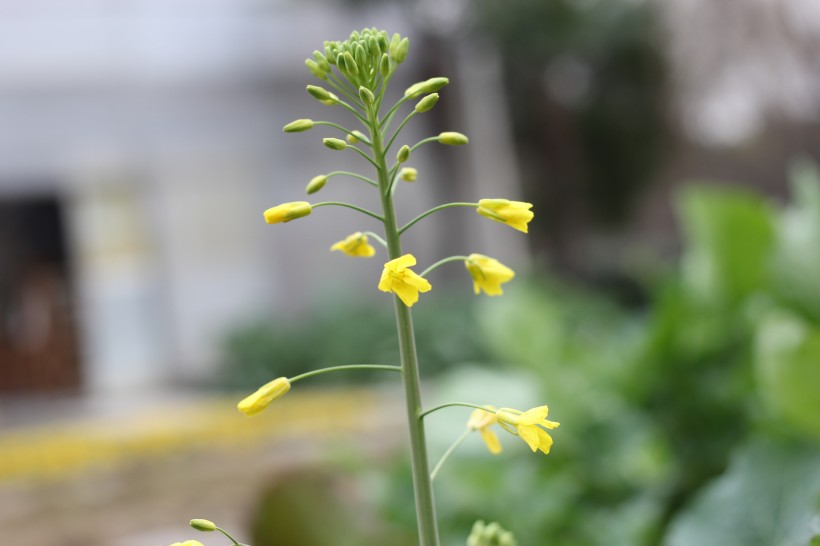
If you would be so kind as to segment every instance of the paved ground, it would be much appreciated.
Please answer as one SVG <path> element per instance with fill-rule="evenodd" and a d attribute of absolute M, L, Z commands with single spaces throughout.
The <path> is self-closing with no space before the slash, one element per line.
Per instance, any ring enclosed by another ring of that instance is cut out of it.
<path fill-rule="evenodd" d="M 262 415 L 249 420 L 234 410 L 237 397 L 217 397 L 166 395 L 140 401 L 106 401 L 70 400 L 46 404 L 27 401 L 0 406 L 0 543 L 18 546 L 166 546 L 172 542 L 196 537 L 197 533 L 187 528 L 188 519 L 205 516 L 241 533 L 263 487 L 286 472 L 326 460 L 342 445 L 367 457 L 378 457 L 404 441 L 404 409 L 397 391 L 346 390 L 293 391 Z"/>

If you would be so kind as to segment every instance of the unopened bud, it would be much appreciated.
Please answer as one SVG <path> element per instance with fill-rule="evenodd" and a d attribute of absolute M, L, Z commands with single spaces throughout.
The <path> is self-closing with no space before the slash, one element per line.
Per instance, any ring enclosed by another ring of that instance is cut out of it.
<path fill-rule="evenodd" d="M 414 97 L 426 93 L 431 93 L 436 92 L 445 86 L 449 84 L 449 79 L 445 77 L 435 77 L 424 81 L 413 84 L 405 91 L 404 96 L 407 97 Z"/>
<path fill-rule="evenodd" d="M 438 137 L 438 141 L 443 144 L 455 146 L 459 145 L 463 145 L 468 144 L 469 140 L 467 136 L 461 133 L 455 132 L 442 132 Z"/>
<path fill-rule="evenodd" d="M 359 87 L 359 96 L 363 103 L 368 106 L 372 105 L 375 101 L 375 98 L 371 90 L 363 86 Z"/>
<path fill-rule="evenodd" d="M 336 138 L 323 138 L 323 144 L 327 147 L 334 150 L 343 150 L 347 147 L 347 143 L 343 140 Z"/>
<path fill-rule="evenodd" d="M 400 170 L 398 175 L 401 180 L 407 182 L 414 182 L 417 177 L 417 171 L 415 168 L 405 167 Z"/>
<path fill-rule="evenodd" d="M 306 192 L 308 195 L 313 194 L 317 192 L 323 188 L 329 179 L 327 175 L 318 175 L 311 179 L 306 188 Z"/>
<path fill-rule="evenodd" d="M 314 124 L 313 120 L 309 119 L 298 119 L 294 121 L 289 123 L 283 127 L 283 132 L 290 133 L 302 132 L 307 131 L 313 128 Z"/>
<path fill-rule="evenodd" d="M 305 64 L 309 70 L 315 77 L 319 79 L 326 80 L 327 78 L 327 74 L 320 67 L 316 62 L 310 59 L 306 59 Z"/>
<path fill-rule="evenodd" d="M 346 140 L 348 144 L 355 144 L 360 141 L 368 141 L 367 137 L 359 131 L 355 130 L 351 132 L 353 133 L 347 135 L 345 140 Z"/>
<path fill-rule="evenodd" d="M 360 44 L 356 46 L 355 53 L 354 57 L 358 65 L 362 66 L 362 67 L 366 66 L 367 62 L 367 55 L 364 48 Z"/>
<path fill-rule="evenodd" d="M 398 63 L 402 63 L 406 59 L 409 49 L 409 40 L 406 36 L 405 38 L 401 39 L 395 48 L 391 48 L 391 57 Z"/>
<path fill-rule="evenodd" d="M 307 92 L 316 99 L 320 101 L 325 101 L 332 100 L 336 97 L 331 93 L 322 87 L 311 85 L 307 85 L 306 88 Z"/>
<path fill-rule="evenodd" d="M 406 162 L 409 159 L 411 151 L 409 145 L 405 145 L 400 148 L 397 154 L 397 161 L 400 163 Z"/>
<path fill-rule="evenodd" d="M 345 52 L 344 57 L 344 62 L 345 68 L 350 74 L 354 76 L 358 75 L 359 70 L 356 62 L 354 58 L 350 52 Z"/>
<path fill-rule="evenodd" d="M 439 99 L 439 95 L 437 93 L 433 93 L 426 96 L 417 103 L 415 107 L 415 111 L 419 113 L 423 113 L 428 111 L 433 108 Z"/>
<path fill-rule="evenodd" d="M 198 531 L 207 532 L 215 531 L 217 527 L 212 521 L 204 519 L 192 519 L 189 524 L 193 528 Z"/>
<path fill-rule="evenodd" d="M 314 51 L 313 54 L 315 61 L 319 68 L 325 72 L 331 72 L 331 67 L 329 62 L 325 55 L 318 51 Z"/>
<path fill-rule="evenodd" d="M 380 72 L 382 79 L 386 79 L 390 73 L 390 62 L 389 55 L 386 53 L 382 55 L 379 67 Z"/>

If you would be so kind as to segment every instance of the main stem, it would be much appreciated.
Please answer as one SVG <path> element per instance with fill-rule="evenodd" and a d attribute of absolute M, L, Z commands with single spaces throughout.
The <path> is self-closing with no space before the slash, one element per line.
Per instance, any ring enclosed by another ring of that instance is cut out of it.
<path fill-rule="evenodd" d="M 420 416 L 422 410 L 418 364 L 411 312 L 398 297 L 394 295 L 394 303 L 401 359 L 403 384 L 405 390 L 406 406 L 410 436 L 412 471 L 420 546 L 439 546 L 437 524 L 426 444 L 424 424 Z M 386 163 L 383 137 L 377 112 L 369 108 L 368 115 L 373 155 L 376 162 L 388 253 L 391 260 L 400 257 L 402 253 L 399 234 L 392 197 L 388 190 L 390 182 L 388 169 Z"/>

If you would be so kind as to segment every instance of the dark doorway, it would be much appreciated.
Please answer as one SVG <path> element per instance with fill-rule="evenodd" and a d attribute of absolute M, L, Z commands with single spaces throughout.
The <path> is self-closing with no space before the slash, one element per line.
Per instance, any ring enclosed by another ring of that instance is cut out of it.
<path fill-rule="evenodd" d="M 80 386 L 80 374 L 68 256 L 61 208 L 57 198 L 0 199 L 0 392 L 15 393 L 77 390 Z"/>

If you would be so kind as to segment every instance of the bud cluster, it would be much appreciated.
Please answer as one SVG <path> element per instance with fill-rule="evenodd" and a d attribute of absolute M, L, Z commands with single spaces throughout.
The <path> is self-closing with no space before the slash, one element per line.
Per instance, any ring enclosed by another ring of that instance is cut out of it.
<path fill-rule="evenodd" d="M 517 542 L 511 532 L 505 530 L 496 522 L 486 524 L 480 520 L 475 522 L 467 541 L 467 546 L 517 546 Z"/>
<path fill-rule="evenodd" d="M 404 61 L 408 54 L 409 42 L 407 38 L 403 38 L 397 33 L 390 38 L 386 31 L 371 28 L 352 32 L 349 39 L 344 41 L 324 41 L 324 52 L 314 51 L 313 56 L 305 61 L 306 66 L 315 77 L 327 81 L 334 67 L 357 89 L 362 87 L 375 93 L 380 76 L 383 81 L 389 76 L 396 65 Z"/>

